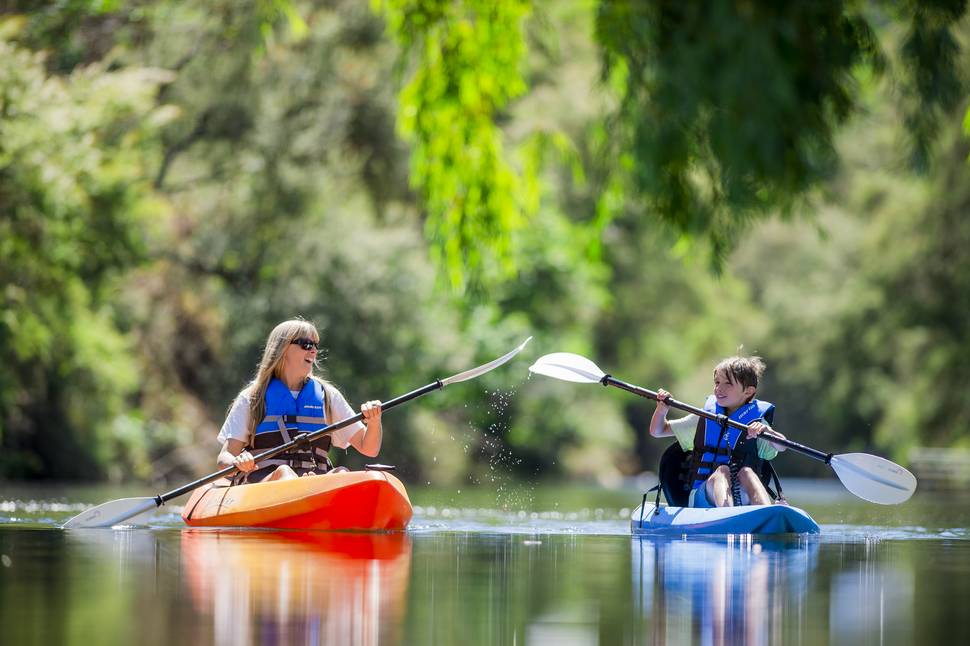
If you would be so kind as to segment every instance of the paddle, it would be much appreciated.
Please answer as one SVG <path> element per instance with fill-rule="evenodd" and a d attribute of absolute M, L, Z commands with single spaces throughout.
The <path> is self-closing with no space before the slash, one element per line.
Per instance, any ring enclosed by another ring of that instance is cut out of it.
<path fill-rule="evenodd" d="M 201 486 L 235 473 L 238 469 L 230 466 L 167 493 L 152 497 L 128 498 L 110 501 L 87 510 L 68 520 L 62 527 L 71 529 L 78 528 L 109 527 L 148 511 Z M 533 337 L 529 337 L 514 350 L 488 363 L 444 379 L 440 379 L 408 393 L 382 403 L 382 411 L 386 411 L 421 396 L 449 385 L 473 379 L 506 363 L 519 353 Z M 305 445 L 349 425 L 363 420 L 362 412 L 313 432 L 300 434 L 289 442 L 255 455 L 253 461 L 258 462 L 276 456 L 297 446 Z"/>
<path fill-rule="evenodd" d="M 867 501 L 882 504 L 898 504 L 910 498 L 916 489 L 916 478 L 906 469 L 884 458 L 863 453 L 856 453 L 837 455 L 826 453 L 768 433 L 760 435 L 775 444 L 781 445 L 830 465 L 845 487 L 853 494 Z M 599 383 L 605 386 L 613 386 L 649 399 L 659 400 L 656 392 L 618 380 L 605 373 L 590 360 L 578 355 L 569 353 L 553 353 L 541 357 L 528 369 L 532 372 L 562 380 L 580 383 Z M 746 431 L 748 426 L 668 397 L 664 402 L 670 406 Z"/>

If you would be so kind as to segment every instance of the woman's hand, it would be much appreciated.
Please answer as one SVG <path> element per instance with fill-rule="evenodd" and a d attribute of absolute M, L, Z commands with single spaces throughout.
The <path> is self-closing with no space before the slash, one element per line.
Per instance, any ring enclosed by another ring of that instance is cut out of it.
<path fill-rule="evenodd" d="M 665 417 L 670 408 L 670 407 L 666 400 L 671 399 L 670 393 L 660 387 L 657 391 L 657 404 L 656 413 L 657 413 Z"/>
<path fill-rule="evenodd" d="M 369 425 L 373 422 L 377 422 L 380 423 L 382 414 L 382 402 L 378 400 L 372 400 L 361 404 L 361 412 L 367 425 Z"/>
<path fill-rule="evenodd" d="M 256 465 L 252 455 L 248 451 L 244 450 L 233 458 L 232 465 L 233 466 L 243 473 L 249 473 L 255 469 Z"/>

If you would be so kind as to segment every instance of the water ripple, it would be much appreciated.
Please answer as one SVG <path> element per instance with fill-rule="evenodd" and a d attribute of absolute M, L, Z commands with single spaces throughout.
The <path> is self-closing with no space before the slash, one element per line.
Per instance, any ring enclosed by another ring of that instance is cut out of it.
<path fill-rule="evenodd" d="M 416 505 L 409 531 L 415 533 L 460 532 L 527 535 L 550 534 L 629 535 L 630 508 L 587 507 L 576 510 L 550 510 L 542 511 L 504 508 Z M 970 541 L 970 528 L 946 526 L 938 527 L 916 524 L 884 525 L 839 523 L 821 524 L 821 535 L 816 539 L 823 543 L 876 543 L 886 541 Z M 91 506 L 83 502 L 67 502 L 61 499 L 45 500 L 15 498 L 0 501 L 0 525 L 27 527 L 57 528 L 67 519 Z M 178 529 L 184 526 L 180 517 L 182 506 L 167 505 L 149 517 L 147 527 L 154 529 Z"/>

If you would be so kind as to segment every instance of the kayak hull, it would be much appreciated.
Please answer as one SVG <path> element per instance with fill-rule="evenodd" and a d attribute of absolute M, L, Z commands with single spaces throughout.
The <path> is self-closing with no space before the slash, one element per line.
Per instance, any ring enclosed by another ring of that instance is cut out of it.
<path fill-rule="evenodd" d="M 183 509 L 182 518 L 190 526 L 246 527 L 317 530 L 404 530 L 411 518 L 413 510 L 403 484 L 393 475 L 377 471 L 360 471 L 308 476 L 295 479 L 231 486 L 214 484 L 195 490 Z"/>
<path fill-rule="evenodd" d="M 716 508 L 692 508 L 648 505 L 644 511 L 640 506 L 631 514 L 631 530 L 634 535 L 648 535 L 671 536 L 698 535 L 755 534 L 765 535 L 782 534 L 818 534 L 820 530 L 818 525 L 804 510 L 786 505 L 756 505 Z"/>

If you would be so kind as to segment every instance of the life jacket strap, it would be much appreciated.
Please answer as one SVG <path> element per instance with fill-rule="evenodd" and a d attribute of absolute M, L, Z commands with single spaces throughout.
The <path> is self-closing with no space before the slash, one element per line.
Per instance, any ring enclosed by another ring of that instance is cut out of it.
<path fill-rule="evenodd" d="M 252 448 L 259 449 L 264 449 L 273 448 L 289 442 L 300 432 L 295 429 L 281 429 L 281 430 L 258 433 L 255 435 Z M 309 445 L 316 449 L 318 448 L 325 452 L 330 450 L 332 439 L 328 434 L 314 441 Z M 299 450 L 310 451 L 306 447 Z"/>
<path fill-rule="evenodd" d="M 741 506 L 741 492 L 740 481 L 738 477 L 741 467 L 739 463 L 733 460 L 732 460 L 729 466 L 731 491 L 732 499 L 734 506 Z"/>
<path fill-rule="evenodd" d="M 290 466 L 299 475 L 304 475 L 308 473 L 325 474 L 333 468 L 328 458 L 323 461 L 319 461 L 315 459 L 307 460 L 294 460 L 271 458 L 260 462 L 258 468 L 248 474 L 238 473 L 232 478 L 232 485 L 246 484 L 261 481 L 279 466 L 284 465 Z"/>
<path fill-rule="evenodd" d="M 264 460 L 259 463 L 261 468 L 271 466 L 275 467 L 285 465 L 295 469 L 313 469 L 317 466 L 315 461 L 309 460 L 270 458 Z"/>
<path fill-rule="evenodd" d="M 293 415 L 268 415 L 263 418 L 263 422 L 276 422 L 284 426 L 301 423 L 310 424 L 318 424 L 323 427 L 327 424 L 326 417 Z"/>

